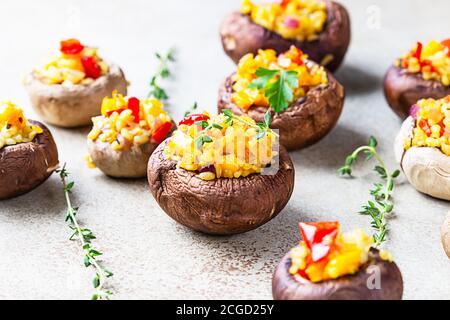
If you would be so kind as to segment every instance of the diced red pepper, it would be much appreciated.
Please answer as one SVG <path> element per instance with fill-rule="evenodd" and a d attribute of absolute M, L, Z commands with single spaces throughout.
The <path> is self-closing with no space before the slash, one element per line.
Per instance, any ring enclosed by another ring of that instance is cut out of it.
<path fill-rule="evenodd" d="M 184 120 L 180 121 L 179 125 L 184 125 L 182 124 L 189 126 L 199 121 L 206 121 L 210 119 L 210 117 L 204 114 L 192 114 L 182 119 Z"/>
<path fill-rule="evenodd" d="M 81 60 L 85 73 L 88 78 L 96 79 L 100 77 L 102 72 L 102 71 L 95 57 L 93 56 L 85 56 L 87 57 L 82 57 Z"/>
<path fill-rule="evenodd" d="M 298 270 L 298 274 L 303 278 L 309 280 L 310 280 L 310 279 L 307 273 L 306 274 L 306 270 Z"/>
<path fill-rule="evenodd" d="M 424 60 L 420 62 L 421 67 L 423 68 L 425 66 L 430 66 L 430 71 L 432 72 L 436 72 L 437 70 L 434 66 L 432 62 L 433 61 L 428 60 Z"/>
<path fill-rule="evenodd" d="M 428 123 L 425 119 L 421 119 L 418 123 L 418 125 L 424 132 L 427 136 L 430 136 L 431 134 L 432 133 Z"/>
<path fill-rule="evenodd" d="M 112 110 L 106 112 L 106 116 L 109 117 L 115 112 L 117 112 L 119 114 L 126 109 L 121 108 L 120 109 Z"/>
<path fill-rule="evenodd" d="M 69 54 L 77 54 L 81 52 L 84 48 L 84 47 L 80 42 L 79 40 L 75 39 L 69 39 L 60 42 L 60 50 L 62 53 Z"/>
<path fill-rule="evenodd" d="M 299 225 L 301 234 L 307 246 L 311 251 L 312 259 L 313 263 L 319 261 L 328 256 L 331 250 L 334 241 L 338 233 L 339 227 L 339 222 L 318 222 L 316 223 L 300 223 Z"/>
<path fill-rule="evenodd" d="M 423 46 L 424 45 L 420 42 L 417 42 L 417 46 L 416 50 L 412 56 L 418 59 L 419 62 L 421 62 L 421 57 Z"/>
<path fill-rule="evenodd" d="M 447 39 L 441 42 L 443 46 L 444 45 L 447 49 L 447 54 L 450 58 L 450 39 Z"/>
<path fill-rule="evenodd" d="M 139 123 L 140 119 L 140 100 L 134 97 L 130 97 L 128 100 L 128 110 L 129 108 L 132 112 L 133 117 L 134 115 L 134 121 L 135 123 Z"/>
<path fill-rule="evenodd" d="M 152 136 L 152 140 L 158 144 L 160 144 L 167 136 L 172 128 L 172 123 L 170 122 L 165 122 L 155 130 Z"/>
<path fill-rule="evenodd" d="M 289 4 L 290 0 L 280 0 L 278 1 L 280 4 L 280 6 L 284 8 L 285 7 Z"/>

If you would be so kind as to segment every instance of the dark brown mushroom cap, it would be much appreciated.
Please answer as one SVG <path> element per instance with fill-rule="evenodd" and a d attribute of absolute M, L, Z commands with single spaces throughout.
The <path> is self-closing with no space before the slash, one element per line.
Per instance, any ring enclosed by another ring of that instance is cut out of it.
<path fill-rule="evenodd" d="M 371 249 L 369 256 L 369 261 L 356 274 L 344 276 L 334 280 L 329 280 L 317 283 L 313 283 L 301 278 L 297 278 L 291 275 L 288 271 L 291 265 L 290 253 L 284 256 L 277 268 L 274 274 L 272 282 L 272 291 L 274 300 L 401 300 L 403 293 L 403 282 L 401 273 L 397 266 L 394 262 L 389 262 L 380 258 L 379 251 L 375 249 Z M 379 281 L 379 289 L 376 288 L 377 278 Z"/>
<path fill-rule="evenodd" d="M 333 129 L 337 122 L 343 109 L 345 94 L 343 86 L 338 82 L 330 72 L 327 72 L 328 78 L 328 84 L 318 86 L 308 91 L 306 95 L 297 100 L 287 109 L 283 112 L 273 116 L 273 120 L 271 128 L 280 130 L 280 144 L 289 150 L 294 150 L 303 148 L 311 145 L 321 139 Z M 233 92 L 233 74 L 225 80 L 219 91 L 218 111 L 221 112 L 225 109 L 229 109 L 238 115 L 242 115 L 246 113 L 231 101 L 231 96 Z M 257 122 L 263 122 L 267 107 L 252 107 L 246 114 L 252 118 Z M 311 60 L 308 64 L 314 64 Z"/>
<path fill-rule="evenodd" d="M 168 141 L 168 139 L 158 147 L 150 158 L 148 169 L 148 179 L 150 187 L 150 191 L 162 209 L 172 218 L 178 222 L 194 230 L 210 234 L 223 235 L 242 233 L 257 228 L 272 219 L 284 208 L 291 196 L 294 185 L 294 167 L 286 150 L 280 146 L 280 160 L 278 172 L 274 175 L 264 175 L 256 174 L 235 179 L 221 178 L 210 181 L 204 181 L 197 177 L 195 172 L 182 169 L 178 167 L 176 161 L 166 160 L 164 149 Z"/>
<path fill-rule="evenodd" d="M 388 70 L 384 79 L 384 92 L 388 103 L 396 114 L 403 119 L 408 117 L 411 106 L 421 99 L 427 98 L 440 99 L 450 95 L 450 86 L 444 86 L 440 81 L 432 80 L 424 80 L 421 73 L 414 74 L 409 72 L 405 69 L 395 66 L 391 66 Z"/>
<path fill-rule="evenodd" d="M 46 126 L 37 121 L 29 120 L 29 122 L 43 129 L 43 133 L 37 135 L 32 142 L 18 144 L 4 147 L 0 149 L 0 199 L 6 199 L 21 195 L 30 191 L 38 186 L 46 180 L 56 169 L 59 163 L 57 147 L 50 132 Z"/>
<path fill-rule="evenodd" d="M 350 23 L 350 19 L 347 11 L 341 4 L 326 0 L 328 16 L 324 29 L 319 35 L 318 40 L 307 42 L 286 39 L 278 34 L 263 27 L 253 22 L 250 17 L 239 12 L 234 12 L 227 16 L 222 24 L 220 32 L 222 40 L 223 47 L 228 56 L 236 63 L 247 53 L 252 53 L 256 54 L 259 49 L 273 49 L 279 52 L 287 51 L 291 45 L 295 45 L 309 55 L 310 59 L 319 63 L 329 54 L 332 54 L 334 58 L 327 66 L 329 70 L 334 71 L 339 67 L 345 55 L 349 45 L 351 36 Z"/>

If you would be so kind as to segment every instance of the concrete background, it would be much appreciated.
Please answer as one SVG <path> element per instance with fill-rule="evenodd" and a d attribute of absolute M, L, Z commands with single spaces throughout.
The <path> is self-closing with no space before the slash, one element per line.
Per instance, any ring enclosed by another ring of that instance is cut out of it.
<path fill-rule="evenodd" d="M 335 173 L 346 155 L 373 135 L 378 138 L 382 155 L 392 168 L 395 164 L 391 144 L 401 124 L 385 103 L 381 88 L 383 74 L 393 60 L 418 40 L 443 39 L 449 36 L 447 15 L 450 5 L 447 0 L 426 1 L 348 0 L 343 2 L 350 11 L 353 25 L 353 39 L 344 65 L 336 75 L 348 90 L 345 110 L 336 129 L 316 146 L 291 154 L 296 166 L 296 184 L 294 193 L 286 209 L 273 221 L 255 231 L 232 237 L 212 237 L 192 232 L 170 220 L 149 194 L 146 181 L 113 180 L 86 168 L 82 159 L 86 151 L 85 139 L 88 129 L 70 130 L 51 128 L 58 144 L 61 162 L 66 162 L 75 182 L 74 203 L 80 207 L 79 219 L 99 236 L 94 244 L 104 252 L 104 262 L 115 274 L 111 281 L 116 298 L 131 299 L 173 298 L 180 299 L 271 299 L 271 275 L 280 258 L 298 241 L 297 223 L 302 220 L 341 220 L 344 229 L 369 226 L 369 220 L 356 214 L 368 198 L 368 191 L 375 178 L 369 165 L 356 171 L 357 179 L 342 179 Z M 13 100 L 33 115 L 19 77 L 57 48 L 59 39 L 78 36 L 84 43 L 99 46 L 103 56 L 121 65 L 131 83 L 130 95 L 145 96 L 150 76 L 156 66 L 152 53 L 175 45 L 179 50 L 175 79 L 166 84 L 171 95 L 171 111 L 177 120 L 195 102 L 215 113 L 218 85 L 233 69 L 233 65 L 223 53 L 218 36 L 218 27 L 225 14 L 238 7 L 240 0 L 90 1 L 44 1 L 2 0 L 0 4 L 0 71 L 0 98 Z M 0 203 L 0 299 L 90 299 L 92 272 L 83 267 L 81 253 L 77 245 L 68 241 L 70 232 L 64 221 L 65 205 L 58 176 L 54 175 L 43 185 L 25 196 Z M 439 227 L 450 205 L 417 193 L 401 176 L 395 193 L 396 217 L 390 221 L 391 231 L 387 246 L 393 253 L 404 275 L 405 299 L 448 299 L 450 295 L 450 262 L 443 252 L 439 238 Z"/>

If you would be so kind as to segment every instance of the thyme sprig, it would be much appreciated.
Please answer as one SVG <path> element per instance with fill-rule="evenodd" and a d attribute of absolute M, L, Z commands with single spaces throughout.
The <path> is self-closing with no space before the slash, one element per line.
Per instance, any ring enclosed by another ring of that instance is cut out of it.
<path fill-rule="evenodd" d="M 171 63 L 175 62 L 175 49 L 171 48 L 168 52 L 163 55 L 157 52 L 155 55 L 159 62 L 158 68 L 156 72 L 152 77 L 150 81 L 150 90 L 148 96 L 149 98 L 152 97 L 158 100 L 167 101 L 169 97 L 165 89 L 162 88 L 159 84 L 160 80 L 168 78 L 171 74 L 169 67 Z"/>
<path fill-rule="evenodd" d="M 70 195 L 74 187 L 74 181 L 68 182 L 67 181 L 69 174 L 66 168 L 66 164 L 64 164 L 62 169 L 58 170 L 63 187 L 63 189 L 67 205 L 67 211 L 65 219 L 73 233 L 70 237 L 69 240 L 73 241 L 78 240 L 83 251 L 84 255 L 83 261 L 85 267 L 93 267 L 95 270 L 95 275 L 93 279 L 93 286 L 95 290 L 91 300 L 97 300 L 108 299 L 112 295 L 111 291 L 105 289 L 107 278 L 113 277 L 113 273 L 101 266 L 97 260 L 97 257 L 103 255 L 100 251 L 93 248 L 91 243 L 96 237 L 90 229 L 81 227 L 76 217 L 79 209 L 78 207 L 73 207 L 71 202 Z"/>
<path fill-rule="evenodd" d="M 391 199 L 394 188 L 394 181 L 399 175 L 401 171 L 397 170 L 390 172 L 377 151 L 378 141 L 372 136 L 369 141 L 368 145 L 359 147 L 350 155 L 346 158 L 345 165 L 338 170 L 343 175 L 352 175 L 352 166 L 357 160 L 360 154 L 362 153 L 366 155 L 366 161 L 374 159 L 379 163 L 374 168 L 374 170 L 385 183 L 375 183 L 374 188 L 370 190 L 370 193 L 374 200 L 369 200 L 359 213 L 362 215 L 370 216 L 372 220 L 371 225 L 375 232 L 373 236 L 374 246 L 378 248 L 386 241 L 386 237 L 389 231 L 387 218 L 393 213 L 394 205 Z"/>

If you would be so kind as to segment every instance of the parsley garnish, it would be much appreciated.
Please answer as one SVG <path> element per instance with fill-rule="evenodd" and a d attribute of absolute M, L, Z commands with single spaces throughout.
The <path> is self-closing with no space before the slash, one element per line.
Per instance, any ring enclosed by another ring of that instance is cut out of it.
<path fill-rule="evenodd" d="M 249 88 L 256 88 L 264 91 L 264 95 L 268 98 L 270 106 L 275 112 L 279 113 L 284 111 L 288 108 L 290 103 L 294 100 L 294 89 L 298 88 L 298 74 L 296 71 L 274 70 L 259 68 L 255 74 L 257 77 L 249 86 Z"/>

